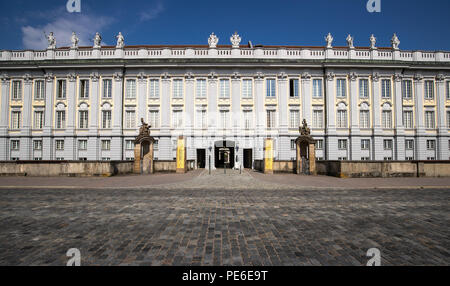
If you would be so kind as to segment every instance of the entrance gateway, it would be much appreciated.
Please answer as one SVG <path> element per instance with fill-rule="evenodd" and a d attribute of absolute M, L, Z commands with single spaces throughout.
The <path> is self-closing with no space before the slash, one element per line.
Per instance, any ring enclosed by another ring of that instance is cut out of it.
<path fill-rule="evenodd" d="M 220 141 L 216 141 L 214 145 L 215 154 L 215 167 L 218 168 L 233 168 L 235 164 L 235 142 L 233 141 L 222 140 Z"/>

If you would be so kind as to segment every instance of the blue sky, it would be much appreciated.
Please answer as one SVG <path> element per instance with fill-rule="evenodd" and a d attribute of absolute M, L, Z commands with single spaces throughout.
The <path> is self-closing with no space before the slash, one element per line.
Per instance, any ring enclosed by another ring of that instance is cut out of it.
<path fill-rule="evenodd" d="M 334 45 L 345 45 L 345 38 L 350 33 L 355 39 L 355 46 L 368 46 L 369 38 L 372 33 L 377 37 L 377 46 L 388 46 L 395 31 L 401 40 L 400 48 L 407 50 L 450 50 L 450 0 L 381 0 L 381 13 L 368 13 L 366 9 L 367 0 L 229 0 L 223 1 L 207 0 L 81 0 L 81 13 L 67 13 L 66 8 L 67 0 L 6 0 L 0 2 L 0 32 L 2 36 L 0 43 L 0 49 L 45 49 L 46 43 L 43 32 L 55 32 L 58 47 L 69 45 L 71 31 L 76 31 L 79 36 L 81 45 L 92 45 L 92 39 L 96 31 L 101 33 L 104 44 L 115 45 L 115 36 L 120 30 L 124 35 L 126 45 L 153 44 L 207 44 L 207 38 L 211 32 L 215 32 L 220 38 L 219 44 L 230 44 L 229 38 L 234 31 L 238 31 L 244 44 L 251 40 L 253 44 L 274 45 L 288 45 L 321 46 L 325 44 L 324 37 L 330 31 L 334 37 Z"/>

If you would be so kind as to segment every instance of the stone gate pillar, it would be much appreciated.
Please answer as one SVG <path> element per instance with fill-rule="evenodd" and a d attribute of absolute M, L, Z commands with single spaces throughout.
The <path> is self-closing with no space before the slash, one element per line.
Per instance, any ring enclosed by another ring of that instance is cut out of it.
<path fill-rule="evenodd" d="M 187 169 L 186 160 L 186 141 L 184 137 L 185 136 L 179 136 L 178 140 L 177 141 L 177 147 L 176 166 L 177 164 L 176 172 L 179 173 L 186 173 Z"/>
<path fill-rule="evenodd" d="M 271 138 L 266 138 L 264 142 L 264 155 L 263 172 L 266 174 L 273 174 L 273 139 Z"/>

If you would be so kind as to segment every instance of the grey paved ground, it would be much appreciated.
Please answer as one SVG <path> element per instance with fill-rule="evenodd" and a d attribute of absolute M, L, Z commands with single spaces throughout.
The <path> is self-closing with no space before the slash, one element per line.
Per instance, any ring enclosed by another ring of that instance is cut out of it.
<path fill-rule="evenodd" d="M 70 248 L 80 248 L 83 265 L 364 265 L 368 259 L 365 255 L 369 248 L 378 247 L 381 251 L 383 265 L 450 265 L 450 188 L 418 190 L 414 189 L 350 190 L 305 190 L 257 179 L 257 175 L 246 173 L 240 175 L 236 172 L 225 174 L 218 170 L 211 177 L 204 173 L 182 182 L 156 186 L 150 189 L 127 188 L 117 189 L 0 189 L 0 265 L 66 265 L 65 253 Z"/>

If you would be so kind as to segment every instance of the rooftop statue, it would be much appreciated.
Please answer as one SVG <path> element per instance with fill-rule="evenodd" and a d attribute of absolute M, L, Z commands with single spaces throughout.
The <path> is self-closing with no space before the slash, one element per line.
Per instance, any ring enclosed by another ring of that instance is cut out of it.
<path fill-rule="evenodd" d="M 370 47 L 371 49 L 375 49 L 376 47 L 376 39 L 374 35 L 372 34 L 370 38 Z"/>
<path fill-rule="evenodd" d="M 79 39 L 76 34 L 77 33 L 73 32 L 71 37 L 72 47 L 74 49 L 78 48 Z"/>
<path fill-rule="evenodd" d="M 353 37 L 349 34 L 346 39 L 347 43 L 349 48 L 352 49 L 354 48 L 354 44 L 353 41 L 354 43 Z"/>
<path fill-rule="evenodd" d="M 100 48 L 101 46 L 101 44 L 102 38 L 98 32 L 97 32 L 93 40 L 94 40 L 94 48 Z"/>
<path fill-rule="evenodd" d="M 331 34 L 332 33 L 328 33 L 328 34 L 325 39 L 327 43 L 327 48 L 332 48 L 332 43 L 334 39 L 333 38 Z"/>
<path fill-rule="evenodd" d="M 216 48 L 219 41 L 219 38 L 213 33 L 212 33 L 209 38 L 208 40 L 209 48 Z"/>
<path fill-rule="evenodd" d="M 124 46 L 124 38 L 121 32 L 118 32 L 120 33 L 116 36 L 117 42 L 116 48 L 122 49 Z"/>
<path fill-rule="evenodd" d="M 232 48 L 239 48 L 240 42 L 241 42 L 241 38 L 237 33 L 236 31 L 230 38 L 230 40 L 232 44 Z"/>
<path fill-rule="evenodd" d="M 49 32 L 51 33 L 48 35 L 46 35 L 46 37 L 48 41 L 48 49 L 55 49 L 56 47 L 56 40 L 54 36 L 53 32 Z"/>
<path fill-rule="evenodd" d="M 391 43 L 392 47 L 394 50 L 398 50 L 399 48 L 400 42 L 396 34 L 394 32 L 393 38 L 392 36 Z"/>

